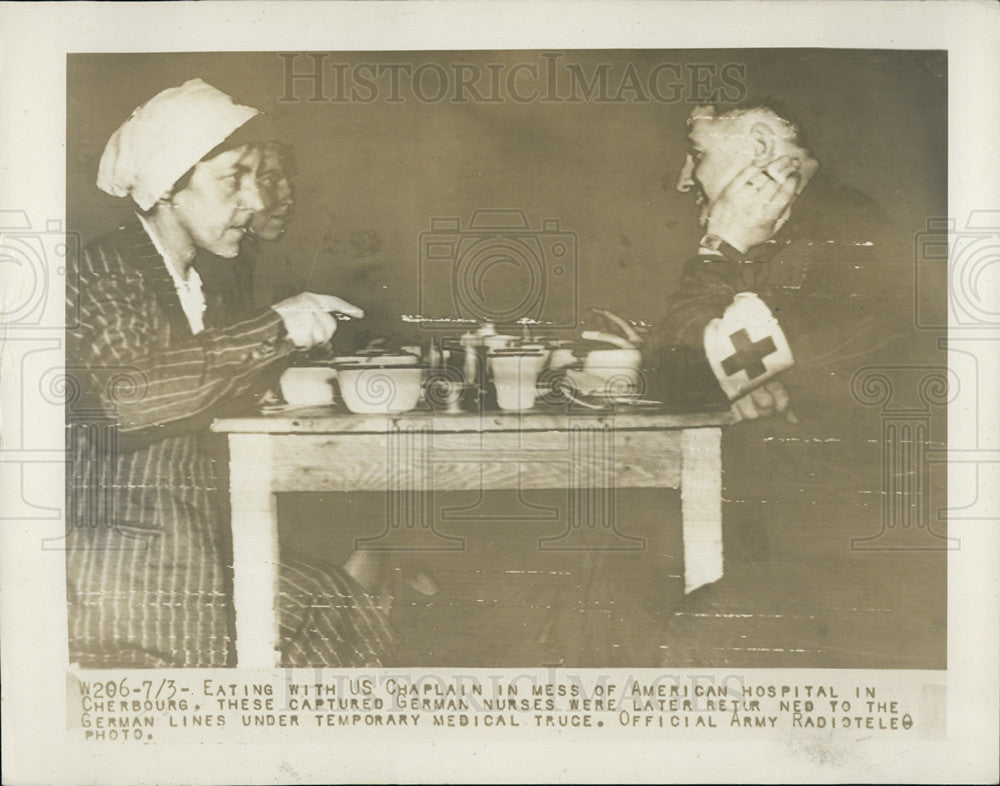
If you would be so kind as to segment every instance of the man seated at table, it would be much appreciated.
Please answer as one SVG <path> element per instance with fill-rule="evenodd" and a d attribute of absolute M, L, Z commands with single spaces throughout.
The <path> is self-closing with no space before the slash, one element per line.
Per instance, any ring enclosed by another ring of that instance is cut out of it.
<path fill-rule="evenodd" d="M 746 501 L 736 516 L 725 516 L 734 537 L 727 536 L 727 560 L 738 553 L 757 560 L 768 554 L 765 508 L 759 503 L 762 468 L 767 466 L 766 442 L 782 432 L 797 433 L 821 423 L 828 429 L 849 428 L 857 407 L 850 393 L 850 377 L 859 366 L 892 356 L 888 344 L 906 334 L 907 321 L 900 319 L 893 290 L 885 282 L 888 268 L 885 215 L 870 198 L 827 175 L 805 142 L 801 128 L 782 107 L 766 101 L 734 107 L 696 106 L 688 119 L 688 147 L 676 188 L 694 195 L 704 236 L 647 342 L 645 358 L 648 395 L 678 407 L 730 406 L 738 421 L 768 419 L 758 427 L 743 425 L 727 430 L 722 443 L 726 499 Z"/>
<path fill-rule="evenodd" d="M 871 199 L 823 174 L 818 161 L 803 141 L 802 131 L 784 110 L 764 102 L 732 108 L 706 106 L 694 108 L 688 121 L 688 148 L 676 189 L 693 194 L 700 209 L 699 224 L 705 231 L 697 255 L 689 262 L 650 341 L 647 362 L 652 387 L 674 405 L 732 404 L 736 415 L 744 420 L 788 412 L 793 387 L 808 408 L 813 397 L 829 398 L 821 377 L 826 369 L 847 373 L 886 343 L 885 303 L 889 294 L 878 290 L 885 261 L 880 259 L 886 224 L 884 214 Z M 744 332 L 719 330 L 744 317 Z M 759 320 L 761 301 L 771 315 Z M 724 325 L 714 322 L 732 309 Z"/>

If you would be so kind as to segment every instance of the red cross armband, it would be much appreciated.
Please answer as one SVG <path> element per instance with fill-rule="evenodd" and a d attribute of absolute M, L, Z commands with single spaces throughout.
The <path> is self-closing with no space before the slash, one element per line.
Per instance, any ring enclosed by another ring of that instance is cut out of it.
<path fill-rule="evenodd" d="M 722 389 L 731 401 L 739 398 L 794 365 L 793 354 L 779 323 L 765 303 L 754 292 L 737 293 L 721 318 L 715 318 L 706 326 L 703 337 L 704 349 L 711 368 Z"/>

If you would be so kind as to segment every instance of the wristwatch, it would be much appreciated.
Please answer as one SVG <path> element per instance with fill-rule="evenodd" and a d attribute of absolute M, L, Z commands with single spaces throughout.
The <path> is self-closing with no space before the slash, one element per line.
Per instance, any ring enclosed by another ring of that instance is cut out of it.
<path fill-rule="evenodd" d="M 723 257 L 733 262 L 740 263 L 753 262 L 745 253 L 741 252 L 721 238 L 712 234 L 705 234 L 702 238 L 699 245 L 699 253 L 703 254 L 706 252 Z"/>

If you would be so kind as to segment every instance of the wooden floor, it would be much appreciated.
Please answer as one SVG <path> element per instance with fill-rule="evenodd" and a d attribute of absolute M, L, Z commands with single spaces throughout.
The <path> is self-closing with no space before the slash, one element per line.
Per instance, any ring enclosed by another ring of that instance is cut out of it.
<path fill-rule="evenodd" d="M 882 519 L 881 447 L 878 414 L 865 410 L 864 422 L 838 426 L 804 415 L 800 427 L 766 429 L 753 464 L 730 462 L 724 482 L 725 576 L 722 581 L 684 597 L 679 493 L 664 491 L 616 491 L 617 528 L 624 534 L 647 539 L 640 551 L 601 551 L 608 538 L 592 537 L 593 551 L 541 551 L 538 538 L 560 534 L 565 527 L 566 496 L 562 491 L 491 492 L 477 505 L 476 495 L 456 492 L 436 498 L 437 509 L 473 506 L 454 521 L 439 521 L 440 530 L 465 539 L 463 550 L 406 557 L 434 575 L 442 591 L 430 599 L 399 584 L 391 616 L 406 641 L 388 665 L 413 666 L 522 667 L 561 665 L 573 667 L 625 666 L 945 668 L 946 662 L 946 551 L 852 550 L 851 539 L 879 533 Z M 384 501 L 380 494 L 320 494 L 280 497 L 279 510 L 283 542 L 295 548 L 344 560 L 355 538 L 378 534 L 385 519 Z M 932 476 L 932 495 L 924 503 L 934 510 L 945 505 L 943 471 Z"/>

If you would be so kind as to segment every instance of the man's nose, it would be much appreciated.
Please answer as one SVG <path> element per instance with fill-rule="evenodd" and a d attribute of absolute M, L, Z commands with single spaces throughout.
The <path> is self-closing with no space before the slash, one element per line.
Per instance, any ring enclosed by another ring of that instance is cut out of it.
<path fill-rule="evenodd" d="M 289 182 L 284 179 L 279 182 L 277 190 L 278 202 L 279 206 L 290 206 L 294 205 L 293 191 Z"/>
<path fill-rule="evenodd" d="M 684 193 L 689 192 L 695 186 L 695 182 L 693 178 L 694 164 L 692 157 L 688 154 L 680 172 L 676 187 L 677 190 Z"/>

